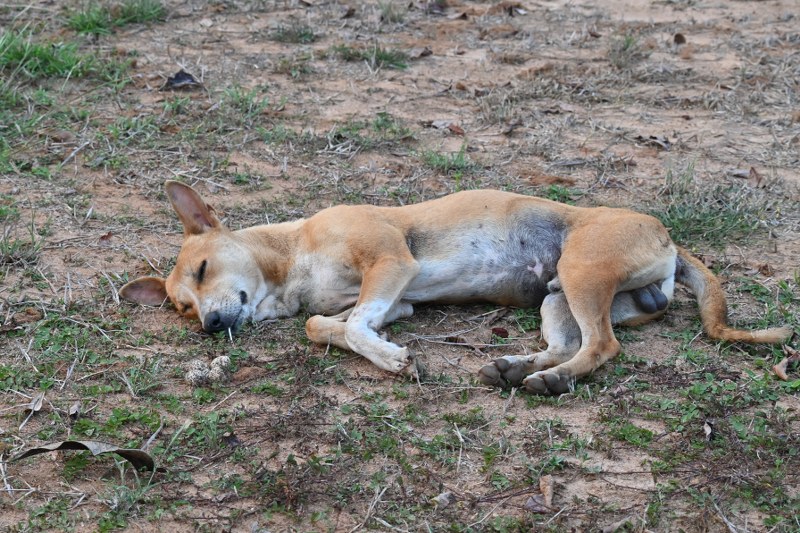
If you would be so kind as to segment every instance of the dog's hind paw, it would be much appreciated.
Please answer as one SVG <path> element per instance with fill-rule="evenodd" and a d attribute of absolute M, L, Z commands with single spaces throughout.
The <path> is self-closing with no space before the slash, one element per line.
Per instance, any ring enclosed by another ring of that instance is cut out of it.
<path fill-rule="evenodd" d="M 570 392 L 574 387 L 575 379 L 569 376 L 561 375 L 551 371 L 541 371 L 533 374 L 524 379 L 523 383 L 527 391 L 534 394 L 543 395 L 556 395 Z"/>
<path fill-rule="evenodd" d="M 533 360 L 527 356 L 505 356 L 494 360 L 489 364 L 481 368 L 478 373 L 478 377 L 481 382 L 486 385 L 506 388 L 520 385 L 525 377 L 530 373 Z"/>

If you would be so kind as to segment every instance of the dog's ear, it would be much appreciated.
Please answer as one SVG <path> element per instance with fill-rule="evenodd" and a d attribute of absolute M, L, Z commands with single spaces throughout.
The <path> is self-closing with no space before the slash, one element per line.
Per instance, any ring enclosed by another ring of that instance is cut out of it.
<path fill-rule="evenodd" d="M 165 188 L 168 196 L 179 218 L 183 224 L 185 235 L 197 235 L 221 226 L 220 222 L 211 206 L 207 205 L 196 191 L 187 185 L 176 181 L 166 181 Z"/>
<path fill-rule="evenodd" d="M 156 277 L 142 277 L 128 283 L 123 286 L 119 291 L 120 296 L 129 301 L 143 305 L 152 306 L 161 306 L 167 298 L 167 293 L 164 279 Z"/>

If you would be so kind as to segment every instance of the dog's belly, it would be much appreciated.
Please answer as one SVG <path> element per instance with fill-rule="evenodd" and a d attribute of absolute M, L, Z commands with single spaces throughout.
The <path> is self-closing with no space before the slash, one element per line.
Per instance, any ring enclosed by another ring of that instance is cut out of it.
<path fill-rule="evenodd" d="M 421 270 L 412 282 L 402 298 L 409 303 L 424 302 L 458 303 L 480 301 L 524 307 L 539 306 L 547 293 L 547 283 L 556 276 L 556 267 L 560 254 L 562 239 L 561 232 L 550 227 L 542 228 L 542 221 L 538 220 L 534 228 L 527 224 L 520 225 L 499 236 L 480 231 L 454 236 L 455 241 L 446 247 L 454 252 L 448 256 L 420 254 L 417 258 Z"/>

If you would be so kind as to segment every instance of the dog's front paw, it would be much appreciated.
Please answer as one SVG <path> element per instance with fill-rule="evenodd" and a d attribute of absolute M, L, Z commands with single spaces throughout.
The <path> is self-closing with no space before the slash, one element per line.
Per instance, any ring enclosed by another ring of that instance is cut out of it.
<path fill-rule="evenodd" d="M 491 364 L 486 365 L 479 370 L 478 375 L 479 380 L 484 384 L 504 388 L 519 386 L 531 370 L 532 358 L 525 356 L 506 356 L 493 360 Z"/>
<path fill-rule="evenodd" d="M 414 376 L 416 376 L 415 361 L 413 355 L 407 347 L 402 347 L 392 351 L 389 357 L 384 358 L 385 369 L 393 373 Z"/>
<path fill-rule="evenodd" d="M 571 376 L 561 375 L 553 371 L 540 371 L 532 374 L 523 380 L 523 384 L 528 392 L 540 395 L 555 395 L 567 393 L 574 388 L 575 379 Z"/>
<path fill-rule="evenodd" d="M 419 360 L 419 359 L 414 356 L 414 354 L 409 352 L 409 363 L 404 367 L 400 373 L 405 376 L 415 380 L 421 378 L 425 373 L 425 368 Z"/>

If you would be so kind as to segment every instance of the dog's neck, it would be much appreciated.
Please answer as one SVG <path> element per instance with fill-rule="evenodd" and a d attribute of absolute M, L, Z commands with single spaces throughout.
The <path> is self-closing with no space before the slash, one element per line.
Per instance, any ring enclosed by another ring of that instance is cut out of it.
<path fill-rule="evenodd" d="M 267 282 L 274 286 L 279 286 L 285 283 L 288 273 L 294 263 L 294 259 L 300 236 L 300 230 L 305 220 L 301 220 L 276 224 L 262 225 L 246 228 L 234 232 L 248 248 Z"/>

